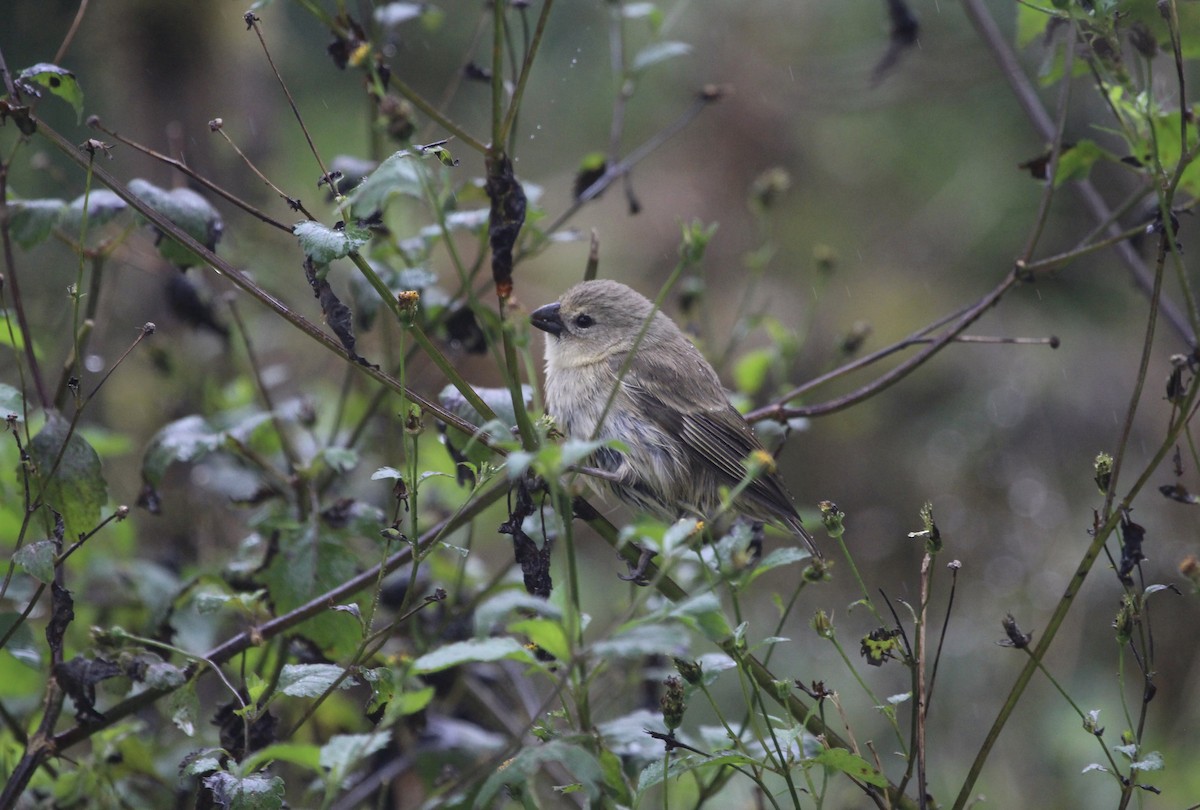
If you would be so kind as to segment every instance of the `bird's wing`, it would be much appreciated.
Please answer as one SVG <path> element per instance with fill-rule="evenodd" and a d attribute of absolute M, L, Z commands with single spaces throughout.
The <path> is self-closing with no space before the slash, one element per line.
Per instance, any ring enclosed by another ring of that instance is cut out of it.
<path fill-rule="evenodd" d="M 755 451 L 763 451 L 763 447 L 743 417 L 732 407 L 711 368 L 697 355 L 676 366 L 642 355 L 621 382 L 625 390 L 651 420 L 665 431 L 680 438 L 692 461 L 712 470 L 721 484 L 734 488 L 748 475 L 745 459 Z M 795 508 L 776 474 L 764 471 L 744 489 L 742 496 L 760 507 L 767 513 L 802 531 Z"/>

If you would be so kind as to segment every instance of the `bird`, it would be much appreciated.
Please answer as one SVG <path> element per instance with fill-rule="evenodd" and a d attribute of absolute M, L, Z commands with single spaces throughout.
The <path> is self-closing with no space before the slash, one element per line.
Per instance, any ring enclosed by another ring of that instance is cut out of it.
<path fill-rule="evenodd" d="M 530 324 L 546 333 L 545 362 L 545 407 L 560 431 L 569 438 L 584 440 L 619 440 L 623 447 L 603 446 L 594 452 L 590 463 L 610 474 L 599 483 L 633 508 L 670 521 L 687 515 L 710 520 L 720 508 L 722 486 L 734 494 L 732 509 L 756 521 L 774 523 L 796 534 L 816 558 L 820 556 L 775 468 L 774 462 L 742 415 L 730 402 L 716 371 L 673 321 L 640 293 L 615 280 L 590 280 L 571 287 L 556 301 L 531 312 Z"/>

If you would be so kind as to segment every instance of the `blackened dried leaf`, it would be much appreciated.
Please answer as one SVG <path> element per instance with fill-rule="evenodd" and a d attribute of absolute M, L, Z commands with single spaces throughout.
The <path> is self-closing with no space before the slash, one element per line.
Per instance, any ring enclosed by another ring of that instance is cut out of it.
<path fill-rule="evenodd" d="M 354 514 L 355 498 L 340 498 L 319 514 L 327 526 L 334 529 L 346 528 Z"/>
<path fill-rule="evenodd" d="M 860 653 L 866 660 L 869 665 L 879 667 L 888 660 L 895 658 L 899 645 L 900 631 L 893 629 L 879 628 L 872 631 L 861 640 Z"/>
<path fill-rule="evenodd" d="M 114 662 L 101 658 L 85 658 L 78 656 L 54 667 L 54 675 L 59 685 L 71 699 L 76 709 L 76 720 L 81 723 L 100 722 L 105 718 L 95 708 L 95 685 L 104 680 L 124 674 L 121 667 Z"/>
<path fill-rule="evenodd" d="M 608 168 L 608 164 L 602 155 L 596 154 L 587 156 L 574 178 L 573 191 L 573 198 L 578 201 L 589 188 L 604 176 Z"/>
<path fill-rule="evenodd" d="M 488 157 L 486 191 L 491 202 L 489 225 L 489 240 L 492 256 L 492 271 L 498 297 L 506 301 L 512 294 L 513 249 L 526 215 L 526 196 L 522 186 L 515 178 L 511 162 L 505 155 Z"/>
<path fill-rule="evenodd" d="M 1128 515 L 1123 514 L 1120 526 L 1122 539 L 1122 551 L 1121 560 L 1118 570 L 1118 577 L 1124 585 L 1132 585 L 1133 581 L 1130 573 L 1145 557 L 1142 551 L 1142 546 L 1146 533 L 1144 527 L 1129 520 Z"/>
<path fill-rule="evenodd" d="M 541 548 L 522 529 L 525 518 L 533 514 L 535 509 L 532 497 L 524 480 L 515 487 L 516 503 L 511 508 L 509 519 L 499 529 L 499 533 L 511 535 L 513 540 L 515 560 L 521 568 L 526 589 L 531 595 L 547 598 L 552 594 L 552 580 L 550 574 L 551 542 L 548 537 Z"/>
<path fill-rule="evenodd" d="M 1049 162 L 1051 157 L 1051 150 L 1048 149 L 1041 154 L 1022 163 L 1018 164 L 1018 168 L 1028 171 L 1033 178 L 1039 180 L 1044 180 L 1048 179 Z M 1060 152 L 1060 156 L 1075 147 L 1075 143 L 1070 142 L 1064 142 L 1061 147 Z"/>
<path fill-rule="evenodd" d="M 918 42 L 919 28 L 918 20 L 904 0 L 886 0 L 888 15 L 891 26 L 888 47 L 883 55 L 872 71 L 872 84 L 878 84 L 897 63 L 904 52 Z"/>
<path fill-rule="evenodd" d="M 463 77 L 470 81 L 490 82 L 492 78 L 491 71 L 477 64 L 473 61 L 469 61 L 461 70 Z"/>
<path fill-rule="evenodd" d="M 311 259 L 306 258 L 304 265 L 307 280 L 314 291 L 315 297 L 319 300 L 325 320 L 340 341 L 350 358 L 361 365 L 373 368 L 379 368 L 355 352 L 356 341 L 353 330 L 353 314 L 349 307 L 340 301 L 325 278 L 319 276 Z"/>
<path fill-rule="evenodd" d="M 50 620 L 45 631 L 48 644 L 53 656 L 61 659 L 63 639 L 66 630 L 75 617 L 73 610 L 73 600 L 69 591 L 55 582 L 51 584 L 52 604 L 52 611 Z"/>
<path fill-rule="evenodd" d="M 1160 493 L 1170 499 L 1182 503 L 1192 505 L 1196 505 L 1200 504 L 1200 496 L 1195 495 L 1190 493 L 1186 488 L 1179 484 L 1159 486 Z"/>
<path fill-rule="evenodd" d="M 344 70 L 362 49 L 366 43 L 367 39 L 364 31 L 357 21 L 347 14 L 337 15 L 334 21 L 336 27 L 334 31 L 335 38 L 327 47 L 327 51 L 337 67 Z"/>
<path fill-rule="evenodd" d="M 1019 649 L 1027 648 L 1032 639 L 1032 633 L 1026 634 L 1022 633 L 1015 619 L 1011 614 L 1007 614 L 1002 621 L 1002 625 L 1006 633 L 1007 639 L 999 643 L 1003 646 L 1007 646 Z"/>
<path fill-rule="evenodd" d="M 144 509 L 151 514 L 156 515 L 161 514 L 161 498 L 157 490 L 152 484 L 146 483 L 143 487 L 138 496 L 136 502 L 137 506 Z"/>
<path fill-rule="evenodd" d="M 254 720 L 246 728 L 246 720 L 240 713 L 243 704 L 236 701 L 229 701 L 219 707 L 211 722 L 220 729 L 220 744 L 230 755 L 234 761 L 240 762 L 247 754 L 261 750 L 276 741 L 277 718 L 268 711 L 260 711 Z M 246 693 L 242 691 L 242 701 L 248 700 Z"/>
<path fill-rule="evenodd" d="M 207 329 L 223 337 L 228 337 L 228 330 L 217 318 L 212 302 L 203 299 L 190 279 L 184 273 L 168 273 L 166 276 L 165 293 L 167 304 L 174 315 L 189 326 Z"/>
<path fill-rule="evenodd" d="M 486 338 L 474 312 L 469 305 L 464 304 L 451 312 L 445 321 L 445 329 L 446 337 L 452 348 L 471 354 L 482 354 L 486 352 L 487 348 Z"/>

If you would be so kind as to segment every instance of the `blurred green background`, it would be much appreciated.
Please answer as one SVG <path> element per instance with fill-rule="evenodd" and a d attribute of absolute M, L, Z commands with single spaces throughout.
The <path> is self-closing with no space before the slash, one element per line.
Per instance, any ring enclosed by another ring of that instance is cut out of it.
<path fill-rule="evenodd" d="M 746 256 L 769 240 L 776 250 L 751 300 L 801 340 L 800 359 L 759 393 L 755 405 L 840 363 L 840 342 L 857 324 L 868 323 L 870 352 L 974 301 L 1001 280 L 1025 245 L 1043 187 L 1017 166 L 1045 150 L 957 3 L 917 2 L 921 39 L 879 83 L 871 73 L 887 46 L 889 25 L 882 2 L 663 2 L 665 38 L 690 43 L 692 52 L 647 70 L 626 110 L 625 153 L 673 122 L 707 83 L 727 86 L 727 94 L 635 169 L 631 179 L 642 212 L 630 215 L 619 184 L 574 216 L 570 226 L 599 235 L 601 272 L 653 296 L 676 261 L 681 222 L 720 223 L 703 265 L 707 311 L 699 336 L 710 350 L 725 346 L 747 278 Z M 781 459 L 785 478 L 812 525 L 817 500 L 833 500 L 847 515 L 847 540 L 868 584 L 896 600 L 917 601 L 920 505 L 931 501 L 947 546 L 938 563 L 961 560 L 957 593 L 930 715 L 930 791 L 941 802 L 950 802 L 1025 656 L 997 644 L 1008 611 L 1036 638 L 1084 550 L 1100 497 L 1091 476 L 1095 453 L 1115 448 L 1135 377 L 1148 306 L 1113 255 L 1101 253 L 1013 291 L 971 334 L 1059 338 L 1062 346 L 953 345 L 902 383 L 851 409 L 815 419 L 789 441 Z M 320 217 L 333 214 L 316 183 L 320 173 L 244 15 L 244 4 L 106 0 L 94 4 L 61 64 L 77 73 L 86 95 L 85 110 L 128 138 L 185 159 L 190 166 L 287 223 L 297 219 L 207 127 L 213 117 L 270 178 Z M 148 320 L 159 324 L 152 348 L 126 362 L 87 425 L 129 437 L 127 453 L 105 463 L 113 503 L 135 501 L 141 448 L 163 422 L 211 407 L 240 370 L 221 339 L 178 322 L 163 302 L 166 267 L 145 238 L 121 250 L 92 348 L 106 367 Z M 607 149 L 614 93 L 605 2 L 559 2 L 529 88 L 514 155 L 521 180 L 545 189 L 539 204 L 552 218 L 569 205 L 574 174 L 586 154 Z M 1039 675 L 1007 728 L 976 789 L 990 807 L 1090 808 L 1114 805 L 1111 781 L 1081 769 L 1100 758 L 1095 742 L 1051 685 Z M 338 70 L 324 52 L 329 34 L 296 5 L 278 0 L 259 12 L 266 41 L 323 156 L 383 157 L 394 147 L 374 138 L 359 73 Z M 1195 596 L 1163 593 L 1151 600 L 1158 661 L 1145 748 L 1163 752 L 1167 769 L 1146 779 L 1165 792 L 1147 806 L 1183 807 L 1200 801 L 1200 670 L 1195 639 L 1200 613 Z M 893 740 L 836 655 L 807 625 L 817 607 L 830 611 L 846 646 L 873 627 L 842 565 L 833 582 L 807 591 L 772 662 L 776 673 L 841 691 L 857 740 L 873 740 L 886 766 Z M 1112 622 L 1122 590 L 1103 563 L 1091 574 L 1045 664 L 1084 709 L 1098 709 L 1111 738 L 1123 727 Z M 180 567 L 220 559 L 238 542 L 222 498 L 184 469 L 170 480 L 164 517 L 135 514 L 136 555 Z M 395 72 L 429 99 L 439 100 L 467 58 L 486 61 L 486 47 L 471 49 L 481 13 L 477 3 L 442 2 L 440 24 L 398 27 L 389 60 Z M 312 319 L 319 318 L 294 240 L 213 199 L 226 218 L 219 252 Z M 319 409 L 330 406 L 347 373 L 339 364 L 247 301 L 257 349 L 275 371 L 280 396 L 308 395 Z M 1177 583 L 1179 560 L 1200 549 L 1195 509 L 1148 493 L 1133 517 L 1147 528 L 1146 582 Z M 51 60 L 77 9 L 73 2 L 17 0 L 0 39 L 10 69 Z M 53 241 L 20 256 L 22 285 L 43 334 L 67 329 L 75 260 Z M 1188 350 L 1180 335 L 1160 327 L 1126 469 L 1139 469 L 1157 448 L 1171 412 L 1163 395 L 1171 354 Z M 516 297 L 527 310 L 549 301 L 583 275 L 587 238 L 554 245 L 516 270 Z M 611 549 L 596 541 L 583 602 L 601 633 L 630 594 Z M 24 198 L 81 194 L 83 177 L 56 154 L 39 154 L 16 167 L 9 187 Z M 1039 256 L 1070 248 L 1094 226 L 1065 188 L 1052 211 Z M 467 82 L 446 108 L 453 119 L 485 141 L 490 100 L 486 86 Z M 176 183 L 169 170 L 120 145 L 103 165 L 119 177 Z M 1065 139 L 1104 138 L 1102 112 L 1080 82 Z M 747 203 L 755 178 L 779 166 L 791 180 L 760 223 Z M 39 112 L 76 142 L 94 136 L 65 105 L 45 103 Z M 864 673 L 880 696 L 907 691 L 908 674 L 896 664 Z M 834 397 L 881 374 L 895 359 L 811 393 L 809 403 Z M 456 181 L 483 175 L 482 158 L 453 141 Z M 499 382 L 487 358 L 458 356 L 464 375 L 482 386 Z M 1100 171 L 1095 180 L 1112 204 L 1130 191 L 1119 173 Z M 760 638 L 773 626 L 775 607 L 763 597 L 747 620 Z M 506 537 L 475 546 L 488 565 L 503 565 L 511 553 Z M 434 368 L 422 368 L 413 382 L 428 394 L 445 384 Z M 633 695 L 615 690 L 600 716 L 628 712 Z M 988 4 L 1003 29 L 1012 32 L 1015 3 Z M 1136 707 L 1140 684 L 1126 656 L 1127 699 Z M 385 501 L 386 488 L 362 482 L 355 496 Z M 949 579 L 938 579 L 934 615 L 944 608 Z M 419 117 L 418 141 L 445 137 Z M 1190 261 L 1193 225 L 1184 217 L 1181 240 Z M 737 353 L 769 342 L 758 329 Z M 216 294 L 228 287 L 209 272 L 204 283 Z M 1151 483 L 1175 482 L 1168 462 Z M 1035 75 L 1041 54 L 1026 53 L 1026 71 Z M 84 552 L 99 566 L 106 552 L 97 545 Z M 646 38 L 631 24 L 631 51 Z M 16 384 L 6 358 L 0 379 Z"/>

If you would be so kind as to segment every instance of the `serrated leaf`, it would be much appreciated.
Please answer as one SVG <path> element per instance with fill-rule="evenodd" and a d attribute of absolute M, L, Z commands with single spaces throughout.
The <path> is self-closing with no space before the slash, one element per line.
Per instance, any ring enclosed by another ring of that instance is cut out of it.
<path fill-rule="evenodd" d="M 258 773 L 243 777 L 238 777 L 223 771 L 202 778 L 203 784 L 213 793 L 213 801 L 219 806 L 228 810 L 279 810 L 283 807 L 285 788 L 285 783 L 281 778 L 264 773 Z"/>
<path fill-rule="evenodd" d="M 634 58 L 631 68 L 632 72 L 639 72 L 651 66 L 673 58 L 685 55 L 691 52 L 692 46 L 687 43 L 675 41 L 663 41 L 648 46 L 640 51 Z"/>
<path fill-rule="evenodd" d="M 350 578 L 357 572 L 357 559 L 352 551 L 332 537 L 325 537 L 308 525 L 301 528 L 289 528 L 280 533 L 279 550 L 272 559 L 264 578 L 276 610 L 282 612 L 294 609 Z M 327 611 L 316 615 L 298 626 L 299 632 L 325 651 L 329 657 L 338 659 L 353 652 L 360 634 L 353 618 L 339 612 Z"/>
<path fill-rule="evenodd" d="M 858 780 L 877 787 L 886 787 L 888 783 L 886 778 L 861 757 L 841 748 L 829 748 L 820 752 L 812 761 L 828 768 L 842 772 Z"/>
<path fill-rule="evenodd" d="M 312 664 L 296 665 L 288 664 L 283 667 L 278 682 L 279 691 L 291 697 L 319 697 L 336 681 L 342 677 L 338 689 L 348 689 L 358 682 L 352 677 L 343 677 L 345 671 L 343 667 L 331 664 Z"/>
<path fill-rule="evenodd" d="M 70 233 L 78 233 L 82 225 L 84 211 L 86 206 L 89 228 L 98 227 L 114 219 L 128 209 L 128 204 L 111 190 L 99 189 L 76 198 L 62 211 L 59 227 Z"/>
<path fill-rule="evenodd" d="M 52 583 L 54 576 L 54 563 L 56 556 L 56 543 L 52 540 L 47 539 L 26 544 L 16 551 L 12 558 L 13 562 L 33 577 L 46 584 Z"/>
<path fill-rule="evenodd" d="M 334 229 L 317 222 L 306 221 L 298 223 L 293 227 L 293 231 L 306 255 L 318 266 L 328 264 L 333 261 L 345 257 L 368 243 L 370 239 L 370 232 L 356 228 Z"/>
<path fill-rule="evenodd" d="M 40 63 L 19 71 L 16 80 L 27 85 L 32 83 L 47 89 L 54 95 L 69 103 L 77 114 L 77 123 L 81 120 L 83 108 L 83 93 L 74 74 L 70 71 L 50 63 Z"/>
<path fill-rule="evenodd" d="M 78 431 L 72 432 L 69 422 L 56 413 L 51 413 L 42 429 L 31 441 L 29 451 L 43 484 L 43 501 L 62 514 L 67 531 L 67 539 L 72 541 L 81 534 L 95 527 L 99 521 L 101 509 L 107 501 L 107 485 L 103 477 L 100 458 L 92 447 Z M 61 458 L 56 469 L 54 464 L 61 451 Z"/>
<path fill-rule="evenodd" d="M 464 664 L 508 659 L 532 663 L 533 658 L 530 652 L 515 639 L 508 637 L 497 637 L 456 642 L 445 645 L 419 657 L 412 663 L 412 671 L 416 674 L 428 674 Z"/>
<path fill-rule="evenodd" d="M 214 252 L 223 231 L 223 221 L 218 211 L 200 194 L 185 187 L 164 190 L 145 180 L 136 178 L 127 185 L 130 191 L 191 237 Z M 157 248 L 164 259 L 180 267 L 186 267 L 204 264 L 202 259 L 179 243 L 161 233 Z"/>
<path fill-rule="evenodd" d="M 66 203 L 59 199 L 36 199 L 9 201 L 10 231 L 14 239 L 21 248 L 27 250 L 46 239 L 66 209 Z"/>
<path fill-rule="evenodd" d="M 42 667 L 42 655 L 35 638 L 27 622 L 23 621 L 19 613 L 6 611 L 0 614 L 0 636 L 6 636 L 14 624 L 21 622 L 2 649 L 18 661 L 36 671 L 40 671 Z"/>

